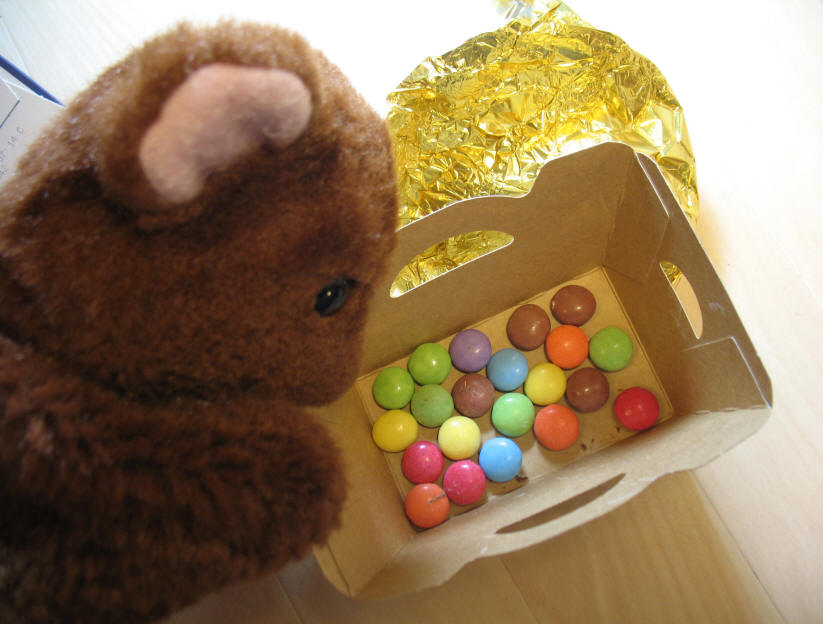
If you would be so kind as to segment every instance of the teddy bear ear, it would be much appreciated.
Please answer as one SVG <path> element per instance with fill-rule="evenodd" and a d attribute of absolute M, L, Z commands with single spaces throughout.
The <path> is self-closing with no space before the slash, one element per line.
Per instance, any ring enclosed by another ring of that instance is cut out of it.
<path fill-rule="evenodd" d="M 200 68 L 190 75 L 166 100 L 157 119 L 146 131 L 139 146 L 139 161 L 146 178 L 163 203 L 160 212 L 173 212 L 199 195 L 209 174 L 226 168 L 242 156 L 263 144 L 282 149 L 294 142 L 304 131 L 311 116 L 311 94 L 303 81 L 295 74 L 285 70 L 215 63 Z M 169 216 L 171 222 L 179 222 L 182 215 Z M 152 210 L 154 218 L 159 217 L 154 206 Z"/>

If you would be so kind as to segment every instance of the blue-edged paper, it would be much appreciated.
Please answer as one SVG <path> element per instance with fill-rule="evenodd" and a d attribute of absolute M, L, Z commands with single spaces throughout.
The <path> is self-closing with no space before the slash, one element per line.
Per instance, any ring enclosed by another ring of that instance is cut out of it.
<path fill-rule="evenodd" d="M 62 107 L 56 98 L 4 57 L 0 55 L 0 185 L 16 171 L 18 160 L 32 141 Z"/>

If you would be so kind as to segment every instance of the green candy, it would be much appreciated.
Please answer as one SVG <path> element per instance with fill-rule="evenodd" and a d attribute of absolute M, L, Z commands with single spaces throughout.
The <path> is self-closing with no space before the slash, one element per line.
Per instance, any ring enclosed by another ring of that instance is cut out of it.
<path fill-rule="evenodd" d="M 535 419 L 535 410 L 532 402 L 524 393 L 510 392 L 500 396 L 493 405 L 491 418 L 493 426 L 502 434 L 509 437 L 519 437 L 532 429 Z"/>
<path fill-rule="evenodd" d="M 425 343 L 418 346 L 412 353 L 408 361 L 408 370 L 416 382 L 422 385 L 443 383 L 451 369 L 451 359 L 447 350 L 442 346 L 436 343 Z"/>
<path fill-rule="evenodd" d="M 384 369 L 378 374 L 373 383 L 373 395 L 376 402 L 385 409 L 400 409 L 409 404 L 415 389 L 415 384 L 409 372 L 397 366 Z"/>
<path fill-rule="evenodd" d="M 454 408 L 452 396 L 446 389 L 439 385 L 430 384 L 422 386 L 415 391 L 411 401 L 411 413 L 420 424 L 427 427 L 439 427 L 452 415 Z"/>
<path fill-rule="evenodd" d="M 631 338 L 622 330 L 613 326 L 609 326 L 600 330 L 590 339 L 589 350 L 589 357 L 596 366 L 604 371 L 611 372 L 619 371 L 627 366 L 633 355 L 633 346 Z"/>

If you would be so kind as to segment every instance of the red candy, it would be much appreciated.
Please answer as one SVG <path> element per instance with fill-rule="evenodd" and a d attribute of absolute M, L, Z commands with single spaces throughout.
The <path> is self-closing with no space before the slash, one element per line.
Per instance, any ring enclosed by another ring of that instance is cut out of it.
<path fill-rule="evenodd" d="M 434 482 L 440 477 L 444 467 L 444 457 L 438 446 L 432 442 L 426 441 L 417 441 L 405 449 L 401 462 L 401 469 L 408 480 L 415 484 Z"/>
<path fill-rule="evenodd" d="M 431 528 L 447 520 L 450 504 L 445 492 L 440 486 L 432 483 L 416 484 L 407 494 L 404 505 L 406 515 L 413 524 L 421 528 Z"/>
<path fill-rule="evenodd" d="M 659 404 L 654 394 L 648 390 L 640 387 L 632 387 L 620 393 L 614 403 L 614 413 L 619 422 L 628 429 L 635 431 L 641 431 L 649 428 L 656 423 L 659 415 Z"/>
<path fill-rule="evenodd" d="M 451 501 L 458 505 L 470 505 L 480 500 L 485 493 L 486 477 L 481 467 L 472 460 L 461 460 L 449 466 L 444 475 L 443 482 L 443 488 Z"/>
<path fill-rule="evenodd" d="M 536 438 L 544 447 L 554 451 L 564 450 L 572 445 L 578 437 L 579 429 L 579 420 L 576 414 L 566 406 L 558 404 L 550 404 L 541 409 L 536 416 L 533 429 Z"/>

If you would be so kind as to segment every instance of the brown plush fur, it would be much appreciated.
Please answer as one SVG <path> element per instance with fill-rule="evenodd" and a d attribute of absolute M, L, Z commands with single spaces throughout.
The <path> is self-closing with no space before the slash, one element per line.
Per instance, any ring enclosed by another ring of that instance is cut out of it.
<path fill-rule="evenodd" d="M 28 153 L 18 175 L 4 187 L 0 207 L 0 579 L 0 622 L 145 622 L 155 620 L 225 584 L 275 569 L 329 536 L 344 498 L 342 467 L 330 436 L 298 406 L 330 402 L 347 388 L 356 373 L 368 296 L 393 244 L 397 204 L 387 128 L 336 69 L 294 33 L 257 25 L 225 23 L 207 30 L 183 26 L 146 44 L 111 69 L 77 99 Z M 141 140 L 175 90 L 198 68 L 215 63 L 286 69 L 299 77 L 311 93 L 311 119 L 294 143 L 279 149 L 263 144 L 209 175 L 195 199 L 176 204 L 160 196 L 145 176 L 138 157 Z M 318 291 L 340 277 L 352 286 L 339 312 L 323 317 L 314 310 Z"/>

